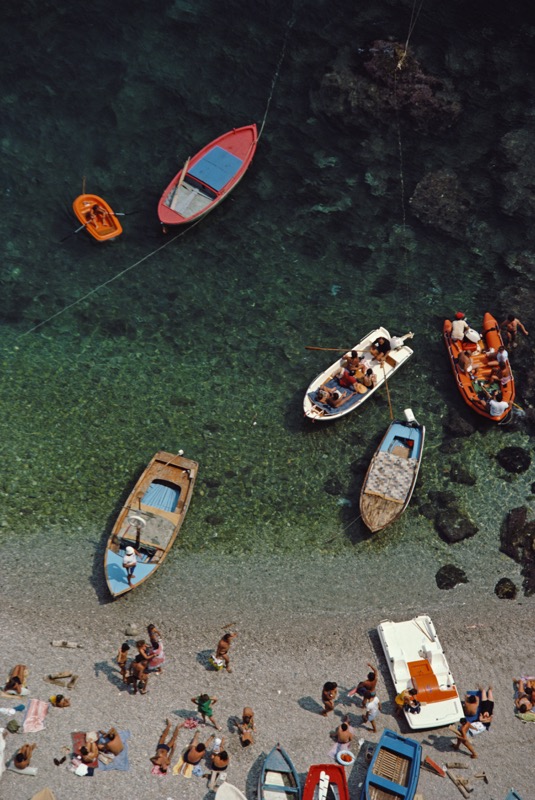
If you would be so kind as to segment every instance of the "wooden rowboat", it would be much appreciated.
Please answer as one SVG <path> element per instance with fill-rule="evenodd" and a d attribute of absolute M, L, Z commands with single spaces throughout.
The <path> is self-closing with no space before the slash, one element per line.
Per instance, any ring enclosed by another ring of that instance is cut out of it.
<path fill-rule="evenodd" d="M 416 698 L 421 704 L 419 713 L 403 712 L 408 725 L 413 729 L 424 729 L 445 726 L 458 722 L 463 715 L 462 705 L 447 660 L 433 624 L 428 615 L 420 615 L 410 620 L 396 623 L 390 620 L 382 621 L 377 629 L 394 685 L 398 694 L 406 689 L 417 688 Z"/>
<path fill-rule="evenodd" d="M 389 729 L 385 729 L 376 747 L 366 775 L 361 794 L 361 800 L 413 800 L 418 784 L 422 749 L 420 743 L 413 739 L 402 736 Z"/>
<path fill-rule="evenodd" d="M 123 230 L 121 225 L 116 215 L 108 203 L 101 197 L 91 194 L 82 194 L 73 201 L 73 209 L 76 216 L 85 228 L 93 237 L 99 241 L 111 240 L 119 236 Z"/>
<path fill-rule="evenodd" d="M 312 765 L 309 769 L 306 779 L 303 791 L 303 800 L 349 800 L 349 792 L 347 780 L 344 767 L 338 764 L 321 764 L 319 765 Z"/>
<path fill-rule="evenodd" d="M 175 455 L 159 450 L 145 469 L 118 515 L 107 543 L 104 559 L 104 570 L 109 591 L 114 598 L 125 594 L 148 579 L 164 561 L 176 538 L 186 515 L 190 502 L 198 469 L 197 462 L 184 458 L 181 454 Z M 127 546 L 135 549 L 138 556 L 131 587 L 128 582 L 123 560 Z"/>
<path fill-rule="evenodd" d="M 413 353 L 412 349 L 404 344 L 404 340 L 414 337 L 411 332 L 401 337 L 392 338 L 389 332 L 383 326 L 369 332 L 357 345 L 352 348 L 365 358 L 363 364 L 366 368 L 371 368 L 376 380 L 375 384 L 362 394 L 340 387 L 336 377 L 342 369 L 343 356 L 315 378 L 308 387 L 303 402 L 303 407 L 305 415 L 314 421 L 331 421 L 347 414 L 359 407 L 397 371 L 401 365 L 407 361 Z M 335 388 L 348 399 L 344 404 L 334 408 L 320 401 L 317 396 L 318 389 L 325 384 L 329 388 Z M 370 351 L 372 345 L 380 336 L 391 342 L 392 347 L 384 361 L 380 362 L 373 357 Z"/>
<path fill-rule="evenodd" d="M 405 409 L 406 421 L 392 421 L 371 461 L 366 474 L 360 497 L 360 510 L 363 521 L 372 532 L 379 531 L 400 517 L 409 504 L 417 479 L 422 459 L 425 436 L 425 427 L 416 421 L 410 409 Z"/>
<path fill-rule="evenodd" d="M 281 745 L 277 744 L 266 757 L 263 763 L 258 782 L 258 800 L 300 800 L 300 782 L 298 774 L 289 756 Z"/>
<path fill-rule="evenodd" d="M 453 372 L 458 388 L 465 403 L 474 411 L 492 422 L 501 422 L 511 413 L 509 408 L 498 416 L 492 416 L 489 412 L 487 402 L 488 398 L 482 390 L 480 384 L 488 380 L 492 372 L 489 362 L 496 361 L 496 353 L 499 347 L 504 345 L 497 320 L 487 311 L 483 318 L 482 339 L 478 342 L 463 342 L 451 340 L 452 323 L 448 318 L 443 323 L 443 336 Z M 514 379 L 508 360 L 507 368 L 504 378 L 505 383 L 492 385 L 488 390 L 499 389 L 505 402 L 513 402 L 515 398 L 515 388 Z M 460 351 L 465 351 L 470 354 L 474 369 L 468 373 L 462 372 L 457 364 Z"/>
<path fill-rule="evenodd" d="M 257 129 L 255 123 L 244 127 L 235 129 L 219 137 L 207 145 L 188 161 L 174 177 L 164 191 L 158 205 L 158 216 L 164 230 L 168 227 L 192 222 L 203 217 L 219 204 L 239 183 L 252 161 L 257 145 Z"/>

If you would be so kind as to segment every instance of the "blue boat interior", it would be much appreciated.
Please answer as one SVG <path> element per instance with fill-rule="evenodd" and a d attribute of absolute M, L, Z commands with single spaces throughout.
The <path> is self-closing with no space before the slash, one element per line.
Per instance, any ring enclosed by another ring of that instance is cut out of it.
<path fill-rule="evenodd" d="M 357 406 L 368 396 L 368 392 L 361 394 L 348 389 L 343 388 L 335 378 L 334 378 L 325 383 L 325 386 L 330 389 L 335 389 L 341 393 L 344 397 L 351 396 L 351 399 L 337 407 L 332 407 L 326 403 L 322 403 L 317 400 L 317 395 L 316 390 L 308 393 L 309 398 L 313 404 L 324 411 L 326 415 L 331 415 L 339 413 L 341 409 L 349 409 Z"/>
<path fill-rule="evenodd" d="M 108 582 L 111 592 L 115 595 L 119 594 L 129 589 L 127 578 L 126 571 L 122 564 L 124 555 L 124 549 L 122 546 L 118 554 L 108 548 L 106 568 Z M 149 555 L 145 554 L 141 554 L 138 558 L 138 563 L 135 569 L 133 580 L 134 585 L 149 575 L 156 568 L 157 564 L 148 562 Z M 135 543 L 124 542 L 124 546 Z"/>
<path fill-rule="evenodd" d="M 180 487 L 167 481 L 159 480 L 154 480 L 149 487 L 142 499 L 142 504 L 167 512 L 174 513 L 177 508 L 181 491 Z"/>
<path fill-rule="evenodd" d="M 414 797 L 418 782 L 421 754 L 421 746 L 414 740 L 407 740 L 391 731 L 387 728 L 383 733 L 367 773 L 365 783 L 363 787 L 363 796 L 368 797 L 369 795 L 364 793 L 367 787 L 376 787 L 387 795 L 400 800 L 409 800 Z M 375 773 L 374 769 L 377 758 L 382 750 L 389 751 L 394 755 L 406 759 L 409 763 L 409 767 L 406 772 L 403 784 L 394 782 Z"/>
<path fill-rule="evenodd" d="M 236 175 L 243 163 L 242 159 L 216 145 L 197 162 L 194 166 L 189 169 L 188 173 L 216 191 L 221 191 L 232 178 Z"/>
<path fill-rule="evenodd" d="M 380 448 L 381 451 L 393 452 L 396 447 L 400 446 L 408 449 L 410 458 L 418 458 L 420 453 L 422 442 L 422 432 L 420 427 L 412 426 L 400 422 L 396 422 L 390 426 Z"/>

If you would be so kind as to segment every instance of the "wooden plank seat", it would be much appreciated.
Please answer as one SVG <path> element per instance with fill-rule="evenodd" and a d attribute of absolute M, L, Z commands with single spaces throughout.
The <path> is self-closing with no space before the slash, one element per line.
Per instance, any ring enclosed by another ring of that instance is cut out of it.
<path fill-rule="evenodd" d="M 382 748 L 378 755 L 374 765 L 373 773 L 392 782 L 406 787 L 409 773 L 410 759 Z"/>

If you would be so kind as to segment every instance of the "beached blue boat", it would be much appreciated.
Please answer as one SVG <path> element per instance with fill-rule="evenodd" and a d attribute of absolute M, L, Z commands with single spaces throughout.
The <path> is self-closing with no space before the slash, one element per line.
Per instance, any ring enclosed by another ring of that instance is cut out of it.
<path fill-rule="evenodd" d="M 405 410 L 406 421 L 392 421 L 370 463 L 364 481 L 360 498 L 360 510 L 363 521 L 372 532 L 379 531 L 400 517 L 410 502 L 419 472 L 423 451 L 425 436 L 425 427 L 416 421 L 410 409 Z"/>
<path fill-rule="evenodd" d="M 420 743 L 413 739 L 402 736 L 389 729 L 385 729 L 375 750 L 364 781 L 360 800 L 413 800 L 416 792 L 419 778 L 422 749 Z"/>
<path fill-rule="evenodd" d="M 299 776 L 289 756 L 281 745 L 277 744 L 266 757 L 262 766 L 258 784 L 258 800 L 299 800 L 301 791 Z"/>

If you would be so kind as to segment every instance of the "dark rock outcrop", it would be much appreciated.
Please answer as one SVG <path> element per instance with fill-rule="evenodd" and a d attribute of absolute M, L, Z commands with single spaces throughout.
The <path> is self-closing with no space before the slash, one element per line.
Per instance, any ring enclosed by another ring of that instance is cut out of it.
<path fill-rule="evenodd" d="M 494 590 L 496 595 L 501 599 L 515 599 L 517 594 L 517 590 L 516 586 L 513 581 L 507 578 L 502 578 L 497 582 Z"/>
<path fill-rule="evenodd" d="M 446 564 L 439 569 L 436 574 L 435 577 L 438 588 L 445 590 L 454 588 L 457 585 L 461 583 L 468 583 L 468 579 L 464 570 L 451 564 Z"/>
<path fill-rule="evenodd" d="M 504 448 L 497 453 L 497 459 L 500 465 L 508 472 L 516 474 L 524 472 L 531 466 L 531 457 L 528 451 L 523 448 L 515 446 L 510 446 Z"/>
<path fill-rule="evenodd" d="M 435 526 L 441 537 L 450 544 L 455 543 L 474 536 L 479 530 L 477 526 L 465 513 L 458 509 L 447 509 L 438 512 L 435 519 Z"/>

